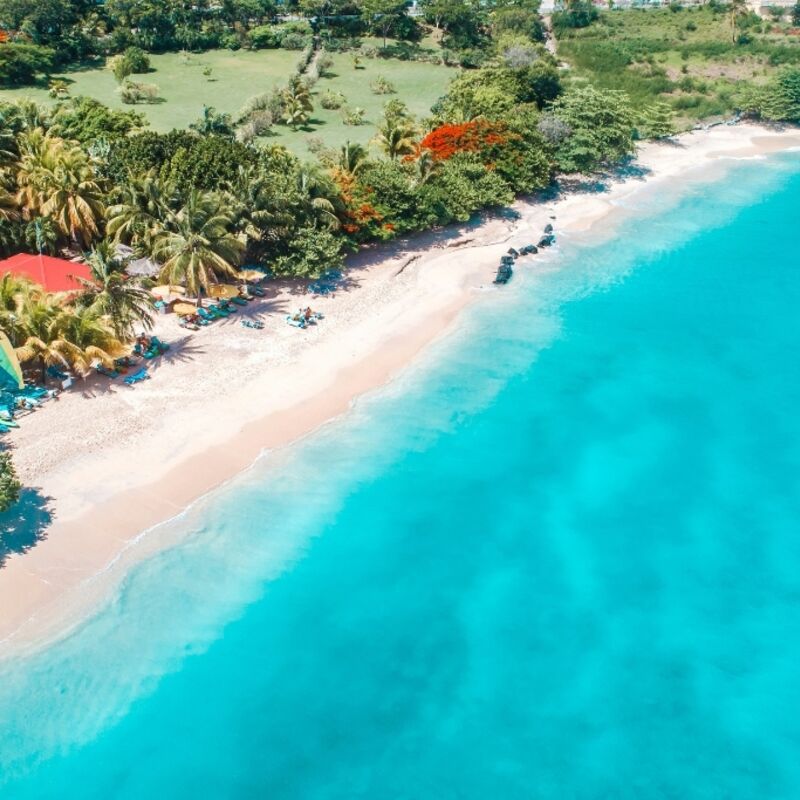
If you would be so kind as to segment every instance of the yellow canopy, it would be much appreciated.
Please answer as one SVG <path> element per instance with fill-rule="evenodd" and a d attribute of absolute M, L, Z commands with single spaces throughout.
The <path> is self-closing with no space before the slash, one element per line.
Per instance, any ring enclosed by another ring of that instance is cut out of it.
<path fill-rule="evenodd" d="M 152 288 L 150 291 L 153 295 L 165 300 L 175 296 L 184 296 L 186 292 L 183 287 L 176 285 L 161 285 Z"/>
<path fill-rule="evenodd" d="M 174 313 L 178 315 L 184 316 L 188 316 L 197 313 L 197 307 L 189 303 L 181 302 L 175 304 L 173 308 Z"/>
<path fill-rule="evenodd" d="M 241 280 L 256 282 L 264 279 L 266 276 L 263 272 L 253 269 L 243 269 L 239 271 L 238 276 Z"/>
<path fill-rule="evenodd" d="M 226 284 L 216 284 L 209 287 L 208 293 L 210 297 L 219 298 L 229 298 L 238 296 L 240 292 L 237 286 Z"/>

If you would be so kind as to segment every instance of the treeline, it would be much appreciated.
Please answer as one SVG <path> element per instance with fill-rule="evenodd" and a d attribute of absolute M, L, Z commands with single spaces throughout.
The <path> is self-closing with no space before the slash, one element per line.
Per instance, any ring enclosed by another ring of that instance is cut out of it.
<path fill-rule="evenodd" d="M 184 224 L 189 237 L 206 215 L 242 245 L 229 263 L 266 263 L 278 274 L 313 276 L 339 263 L 346 252 L 364 243 L 466 219 L 476 211 L 505 204 L 516 195 L 546 188 L 557 171 L 590 171 L 632 153 L 636 136 L 664 136 L 672 130 L 660 106 L 635 110 L 622 94 L 577 85 L 564 91 L 556 64 L 545 48 L 523 35 L 509 33 L 497 38 L 489 65 L 459 74 L 425 120 L 415 119 L 400 100 L 388 101 L 371 149 L 351 142 L 336 150 L 319 143 L 313 163 L 303 162 L 281 147 L 246 144 L 209 112 L 192 130 L 161 134 L 145 131 L 143 118 L 135 112 L 112 111 L 96 101 L 81 97 L 61 100 L 51 112 L 30 102 L 0 105 L 0 121 L 5 132 L 0 247 L 6 252 L 37 245 L 46 249 L 86 249 L 105 239 L 129 245 L 139 254 L 164 261 L 162 238 Z"/>
<path fill-rule="evenodd" d="M 353 46 L 354 38 L 368 34 L 397 40 L 414 43 L 422 37 L 423 29 L 417 18 L 408 16 L 408 4 L 403 0 L 298 0 L 280 5 L 270 0 L 110 0 L 100 3 L 89 0 L 4 0 L 0 5 L 0 25 L 10 40 L 0 46 L 0 85 L 30 84 L 40 74 L 47 74 L 70 64 L 121 53 L 134 46 L 149 52 L 189 50 L 279 47 L 303 50 L 315 33 L 327 40 L 330 50 Z M 434 27 L 445 59 L 468 67 L 482 64 L 491 38 L 508 30 L 522 30 L 534 41 L 544 40 L 537 0 L 421 0 L 422 20 Z M 281 22 L 286 15 L 293 15 L 295 21 Z"/>

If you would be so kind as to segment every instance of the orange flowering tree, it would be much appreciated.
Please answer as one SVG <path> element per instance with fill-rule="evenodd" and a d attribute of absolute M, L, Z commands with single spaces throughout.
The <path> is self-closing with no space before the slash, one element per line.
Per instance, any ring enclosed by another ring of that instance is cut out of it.
<path fill-rule="evenodd" d="M 480 119 L 458 124 L 448 123 L 435 128 L 424 137 L 420 144 L 421 149 L 429 151 L 436 161 L 445 161 L 459 153 L 475 153 L 481 155 L 492 149 L 501 147 L 508 142 L 507 127 L 505 123 Z"/>

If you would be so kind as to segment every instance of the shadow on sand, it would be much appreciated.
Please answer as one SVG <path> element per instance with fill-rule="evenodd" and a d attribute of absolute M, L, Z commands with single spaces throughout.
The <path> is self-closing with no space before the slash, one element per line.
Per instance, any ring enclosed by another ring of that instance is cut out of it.
<path fill-rule="evenodd" d="M 0 515 L 0 568 L 2 568 L 10 555 L 24 553 L 30 550 L 46 537 L 46 531 L 53 519 L 51 504 L 52 498 L 44 496 L 36 489 L 26 488 L 21 491 L 19 500 L 15 506 Z"/>

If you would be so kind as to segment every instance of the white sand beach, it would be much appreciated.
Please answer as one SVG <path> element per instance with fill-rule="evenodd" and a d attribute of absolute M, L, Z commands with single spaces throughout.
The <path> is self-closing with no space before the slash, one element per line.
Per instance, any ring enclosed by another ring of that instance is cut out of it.
<path fill-rule="evenodd" d="M 38 542 L 24 553 L 12 553 L 0 567 L 0 656 L 36 645 L 64 630 L 111 589 L 125 569 L 165 543 L 139 534 L 173 515 L 249 466 L 265 448 L 281 448 L 347 411 L 354 398 L 388 382 L 433 341 L 449 332 L 465 306 L 487 291 L 514 291 L 490 287 L 499 258 L 511 246 L 536 241 L 547 223 L 554 223 L 558 235 L 587 231 L 639 191 L 677 182 L 692 174 L 702 181 L 705 168 L 724 159 L 750 157 L 800 146 L 800 130 L 773 130 L 747 124 L 714 128 L 681 136 L 675 143 L 643 145 L 636 160 L 645 177 L 616 181 L 603 193 L 571 193 L 550 201 L 519 201 L 513 206 L 519 216 L 490 216 L 482 224 L 428 233 L 363 251 L 349 260 L 346 286 L 331 297 L 311 298 L 299 283 L 266 284 L 272 295 L 255 301 L 229 319 L 191 333 L 180 328 L 174 315 L 159 317 L 156 334 L 173 345 L 168 354 L 150 365 L 151 379 L 132 387 L 93 375 L 24 418 L 8 438 L 21 480 L 43 498 L 53 519 Z M 301 331 L 285 324 L 285 314 L 308 304 L 326 316 L 317 326 Z M 239 324 L 244 315 L 262 320 L 263 330 L 251 330 Z M 108 580 L 92 580 L 102 572 Z"/>

